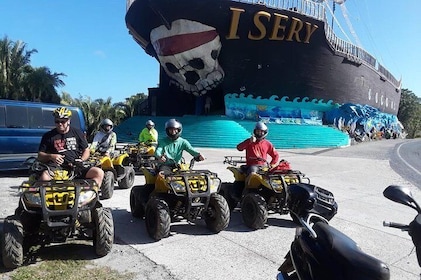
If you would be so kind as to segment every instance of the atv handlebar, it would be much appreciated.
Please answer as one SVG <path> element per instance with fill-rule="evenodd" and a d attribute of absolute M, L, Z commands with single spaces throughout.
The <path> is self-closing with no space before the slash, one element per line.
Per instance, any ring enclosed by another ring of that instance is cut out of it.
<path fill-rule="evenodd" d="M 398 223 L 393 222 L 383 221 L 383 226 L 388 227 L 397 228 L 402 230 L 403 231 L 408 231 L 409 229 L 409 225 Z"/>

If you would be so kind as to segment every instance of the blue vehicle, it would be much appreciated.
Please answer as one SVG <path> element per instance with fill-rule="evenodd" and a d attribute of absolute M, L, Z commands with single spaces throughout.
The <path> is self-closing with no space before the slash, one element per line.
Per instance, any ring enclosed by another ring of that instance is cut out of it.
<path fill-rule="evenodd" d="M 11 100 L 0 100 L 0 171 L 11 170 L 20 170 L 29 168 L 24 164 L 25 160 L 31 157 L 36 157 L 41 139 L 42 135 L 55 127 L 53 115 L 54 109 L 64 105 Z M 86 133 L 86 129 L 85 120 L 83 112 L 80 108 L 67 106 L 72 112 L 71 125 L 79 128 Z"/>

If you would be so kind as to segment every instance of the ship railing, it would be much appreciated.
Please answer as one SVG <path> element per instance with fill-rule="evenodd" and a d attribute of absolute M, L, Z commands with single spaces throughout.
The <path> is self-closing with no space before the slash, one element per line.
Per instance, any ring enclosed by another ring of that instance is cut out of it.
<path fill-rule="evenodd" d="M 130 7 L 133 3 L 135 0 L 126 0 L 126 13 L 128 11 Z"/>
<path fill-rule="evenodd" d="M 289 10 L 311 17 L 324 22 L 326 39 L 331 48 L 336 52 L 342 54 L 348 60 L 359 65 L 363 63 L 379 73 L 380 76 L 390 81 L 395 87 L 400 88 L 400 84 L 394 76 L 381 65 L 377 61 L 373 56 L 363 49 L 336 36 L 332 28 L 329 24 L 326 15 L 325 7 L 321 4 L 311 0 L 232 0 L 230 1 L 254 4 L 259 4 L 271 8 Z"/>
<path fill-rule="evenodd" d="M 263 5 L 267 7 L 278 9 L 291 10 L 319 20 L 325 20 L 325 10 L 324 6 L 310 0 L 232 0 L 230 1 L 237 2 L 253 4 L 259 4 Z"/>
<path fill-rule="evenodd" d="M 363 49 L 336 36 L 331 26 L 325 20 L 325 32 L 327 40 L 332 49 L 339 53 L 342 53 L 348 60 L 353 62 L 359 64 L 363 63 L 370 67 L 374 70 L 378 72 L 382 79 L 386 79 L 392 83 L 395 87 L 400 88 L 401 84 L 396 78 L 371 55 Z"/>

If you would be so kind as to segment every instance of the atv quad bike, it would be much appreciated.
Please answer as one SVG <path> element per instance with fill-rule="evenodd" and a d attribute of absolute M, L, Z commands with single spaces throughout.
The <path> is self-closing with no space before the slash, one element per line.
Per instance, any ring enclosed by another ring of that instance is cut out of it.
<path fill-rule="evenodd" d="M 101 192 L 101 199 L 108 199 L 112 197 L 115 183 L 118 183 L 119 188 L 123 189 L 127 189 L 132 187 L 134 183 L 135 177 L 135 172 L 133 166 L 129 163 L 127 159 L 130 156 L 126 153 L 119 154 L 112 157 L 110 157 L 96 152 L 90 156 L 89 161 L 93 163 L 104 171 L 104 177 L 100 188 Z"/>
<path fill-rule="evenodd" d="M 92 240 L 95 251 L 98 256 L 105 256 L 111 251 L 114 237 L 114 229 L 112 213 L 109 208 L 104 208 L 99 201 L 98 194 L 99 188 L 95 181 L 90 179 L 76 179 L 76 174 L 85 163 L 81 162 L 75 163 L 70 171 L 64 170 L 57 170 L 53 171 L 45 164 L 35 161 L 31 169 L 38 173 L 47 169 L 53 179 L 49 181 L 40 181 L 37 174 L 30 175 L 29 179 L 23 182 L 20 187 L 20 199 L 15 214 L 5 218 L 3 227 L 2 254 L 3 263 L 6 268 L 12 269 L 22 265 L 24 261 L 24 257 L 29 248 L 34 245 L 44 246 L 53 243 L 64 243 L 70 239 Z"/>
<path fill-rule="evenodd" d="M 246 161 L 245 157 L 239 156 L 225 156 L 224 164 L 229 164 L 228 168 L 233 174 L 235 179 L 233 183 L 223 182 L 219 193 L 224 196 L 231 210 L 233 210 L 240 202 L 242 217 L 245 225 L 253 229 L 259 229 L 265 227 L 269 213 L 289 214 L 289 210 L 287 206 L 287 190 L 289 185 L 293 184 L 304 183 L 311 187 L 318 195 L 314 211 L 320 212 L 324 217 L 328 219 L 332 218 L 337 211 L 337 205 L 331 192 L 316 186 L 310 184 L 310 179 L 298 170 L 291 170 L 288 162 L 283 160 L 276 166 L 271 168 L 269 163 L 265 159 L 259 158 L 259 160 L 265 161 L 267 164 L 261 167 L 259 171 L 246 176 Z M 296 217 L 291 215 L 293 219 Z"/>
<path fill-rule="evenodd" d="M 228 205 L 224 197 L 218 194 L 219 189 L 221 185 L 221 181 L 217 174 L 207 170 L 192 170 L 195 159 L 193 158 L 189 165 L 183 163 L 179 165 L 168 175 L 161 175 L 156 173 L 156 170 L 150 167 L 143 167 L 146 184 L 142 186 L 135 186 L 131 189 L 130 198 L 130 206 L 133 217 L 145 218 L 146 228 L 150 237 L 157 241 L 170 235 L 170 225 L 171 221 L 175 221 L 186 220 L 190 222 L 200 219 L 204 219 L 207 226 L 212 232 L 217 233 L 223 230 L 228 226 L 230 218 L 230 213 Z"/>
<path fill-rule="evenodd" d="M 155 151 L 155 146 L 147 144 L 148 143 L 139 143 L 135 144 L 133 143 L 129 143 L 125 148 L 126 153 L 129 155 L 129 159 L 131 164 L 132 164 L 136 171 L 141 171 L 142 166 L 148 166 L 152 167 L 151 165 L 155 159 L 154 155 Z"/>

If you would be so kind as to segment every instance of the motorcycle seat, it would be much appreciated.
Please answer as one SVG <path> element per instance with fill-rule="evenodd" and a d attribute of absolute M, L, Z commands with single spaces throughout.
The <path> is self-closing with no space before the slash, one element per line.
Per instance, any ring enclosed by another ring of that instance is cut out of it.
<path fill-rule="evenodd" d="M 323 247 L 322 252 L 328 252 L 328 255 L 332 257 L 330 267 L 334 268 L 336 265 L 336 269 L 344 276 L 340 279 L 376 279 L 381 280 L 386 279 L 390 279 L 390 272 L 388 266 L 380 260 L 363 252 L 351 238 L 328 224 L 323 222 L 317 222 L 313 227 L 313 228 L 317 235 L 317 242 Z"/>

